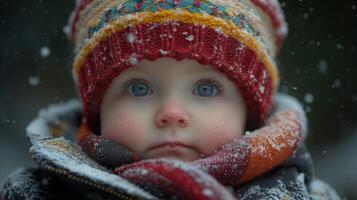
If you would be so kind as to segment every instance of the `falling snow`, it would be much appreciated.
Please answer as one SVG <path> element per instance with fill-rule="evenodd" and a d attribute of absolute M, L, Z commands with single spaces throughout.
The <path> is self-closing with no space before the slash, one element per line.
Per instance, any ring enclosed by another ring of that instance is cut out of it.
<path fill-rule="evenodd" d="M 40 54 L 42 58 L 45 58 L 49 56 L 51 52 L 50 53 L 50 49 L 46 46 L 42 47 L 40 50 Z"/>
<path fill-rule="evenodd" d="M 308 93 L 306 95 L 305 93 L 304 100 L 305 102 L 309 104 L 313 103 L 314 99 L 314 96 L 312 94 Z"/>
<path fill-rule="evenodd" d="M 304 19 L 308 19 L 309 18 L 309 14 L 308 13 L 304 13 L 303 16 Z"/>
<path fill-rule="evenodd" d="M 129 63 L 133 65 L 136 65 L 138 63 L 138 59 L 136 55 L 134 54 L 132 54 L 129 58 Z"/>
<path fill-rule="evenodd" d="M 328 64 L 326 60 L 320 60 L 317 65 L 318 70 L 320 74 L 326 74 L 327 72 Z"/>
<path fill-rule="evenodd" d="M 188 35 L 185 39 L 191 42 L 191 41 L 195 40 L 194 39 L 193 35 Z"/>
<path fill-rule="evenodd" d="M 339 50 L 344 48 L 342 44 L 338 43 L 337 42 L 336 47 L 338 50 Z"/>
<path fill-rule="evenodd" d="M 30 76 L 28 80 L 28 81 L 31 86 L 38 86 L 40 82 L 40 81 L 39 77 L 34 76 Z"/>
<path fill-rule="evenodd" d="M 260 86 L 259 89 L 260 93 L 262 93 L 263 94 L 265 90 L 265 87 L 264 86 Z"/>
<path fill-rule="evenodd" d="M 206 189 L 203 190 L 203 194 L 208 197 L 212 197 L 214 194 L 212 190 L 206 188 Z"/>
<path fill-rule="evenodd" d="M 63 26 L 62 30 L 65 35 L 68 35 L 70 31 L 68 30 L 70 30 L 68 25 L 64 26 Z"/>
<path fill-rule="evenodd" d="M 341 80 L 337 79 L 336 79 L 332 85 L 331 88 L 339 88 L 342 84 Z"/>
<path fill-rule="evenodd" d="M 137 38 L 135 34 L 131 33 L 129 33 L 127 37 L 128 42 L 130 43 L 134 43 L 135 42 Z"/>
<path fill-rule="evenodd" d="M 162 49 L 159 49 L 159 50 L 161 54 L 162 55 L 166 55 L 170 53 L 169 51 L 166 51 Z"/>
<path fill-rule="evenodd" d="M 145 175 L 149 173 L 148 170 L 144 169 L 142 169 L 141 172 L 142 175 Z"/>
<path fill-rule="evenodd" d="M 6 122 L 6 123 L 10 123 L 15 124 L 17 122 L 15 120 L 11 120 L 7 119 Z"/>

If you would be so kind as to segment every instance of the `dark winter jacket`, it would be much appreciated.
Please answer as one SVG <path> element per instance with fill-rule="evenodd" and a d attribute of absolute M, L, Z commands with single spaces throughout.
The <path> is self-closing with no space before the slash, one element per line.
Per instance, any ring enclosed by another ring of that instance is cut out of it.
<path fill-rule="evenodd" d="M 76 132 L 81 120 L 81 107 L 79 101 L 74 100 L 64 104 L 51 106 L 47 109 L 40 112 L 38 117 L 27 128 L 27 135 L 30 146 L 30 152 L 33 159 L 39 166 L 35 168 L 22 168 L 15 171 L 4 184 L 1 192 L 1 196 L 4 200 L 13 199 L 106 199 L 158 199 L 154 195 L 120 177 L 94 161 L 90 158 L 73 142 Z M 239 199 L 313 199 L 317 200 L 328 199 L 334 200 L 339 198 L 333 190 L 326 184 L 313 178 L 312 173 L 312 166 L 311 159 L 305 148 L 300 148 L 294 155 L 281 166 L 276 168 L 268 173 L 235 189 L 229 188 L 232 193 Z"/>

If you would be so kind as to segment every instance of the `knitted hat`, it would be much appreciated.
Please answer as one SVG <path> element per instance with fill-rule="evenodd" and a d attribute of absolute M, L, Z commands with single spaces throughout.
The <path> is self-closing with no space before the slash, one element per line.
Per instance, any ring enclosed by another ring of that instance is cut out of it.
<path fill-rule="evenodd" d="M 83 121 L 94 130 L 99 124 L 99 108 L 104 95 L 112 80 L 123 71 L 134 66 L 143 59 L 154 60 L 161 57 L 171 57 L 179 60 L 187 58 L 196 60 L 200 63 L 210 65 L 225 75 L 238 86 L 247 106 L 248 112 L 248 127 L 252 128 L 262 125 L 270 109 L 272 102 L 272 97 L 278 86 L 278 74 L 275 59 L 276 55 L 287 32 L 287 28 L 278 0 L 103 0 L 79 0 L 71 16 L 69 24 L 70 31 L 68 36 L 75 46 L 75 59 L 73 67 L 73 75 L 83 102 Z"/>

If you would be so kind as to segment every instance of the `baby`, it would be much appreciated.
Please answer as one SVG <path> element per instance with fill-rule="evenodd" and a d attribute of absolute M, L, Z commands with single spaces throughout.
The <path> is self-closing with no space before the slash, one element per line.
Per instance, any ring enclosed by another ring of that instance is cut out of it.
<path fill-rule="evenodd" d="M 20 171 L 5 184 L 4 199 L 10 199 L 14 196 L 26 196 L 39 194 L 60 199 L 72 198 L 109 199 L 223 199 L 338 199 L 337 195 L 326 194 L 333 189 L 327 187 L 326 191 L 315 191 L 310 183 L 312 178 L 310 157 L 304 149 L 302 143 L 306 133 L 306 123 L 301 106 L 289 97 L 278 95 L 273 99 L 279 83 L 275 58 L 287 33 L 286 25 L 279 3 L 275 0 L 116 0 L 107 1 L 97 0 L 80 0 L 71 16 L 69 37 L 74 44 L 76 56 L 74 62 L 73 73 L 82 102 L 81 121 L 77 133 L 77 143 L 81 148 L 62 138 L 54 138 L 47 133 L 42 136 L 38 131 L 56 130 L 63 133 L 61 127 L 47 127 L 59 122 L 74 113 L 66 107 L 66 116 L 56 108 L 57 115 L 48 117 L 42 112 L 42 121 L 35 121 L 27 131 L 34 159 L 41 167 L 40 171 Z M 19 192 L 16 188 L 20 176 L 32 184 Z M 43 186 L 41 178 L 52 177 Z M 58 119 L 54 124 L 50 119 Z M 42 169 L 51 174 L 42 173 Z M 37 128 L 38 124 L 46 127 Z"/>
<path fill-rule="evenodd" d="M 117 3 L 102 3 L 95 1 L 80 1 L 72 15 L 70 37 L 75 44 L 77 54 L 73 71 L 83 103 L 83 123 L 77 138 L 79 145 L 88 139 L 87 136 L 93 133 L 123 146 L 136 154 L 140 154 L 146 158 L 175 157 L 188 162 L 209 155 L 222 146 L 240 138 L 245 130 L 257 128 L 264 123 L 272 104 L 272 97 L 278 86 L 277 70 L 274 59 L 282 41 L 286 34 L 286 25 L 280 8 L 276 1 L 240 1 L 166 1 L 159 1 L 132 1 Z"/>

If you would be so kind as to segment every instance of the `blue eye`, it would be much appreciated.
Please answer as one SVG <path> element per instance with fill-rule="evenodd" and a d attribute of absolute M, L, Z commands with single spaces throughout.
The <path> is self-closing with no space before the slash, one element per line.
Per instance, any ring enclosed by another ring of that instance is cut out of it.
<path fill-rule="evenodd" d="M 199 84 L 194 90 L 193 92 L 198 95 L 200 96 L 207 97 L 216 95 L 217 91 L 217 86 L 213 83 L 208 82 L 208 83 Z"/>
<path fill-rule="evenodd" d="M 129 94 L 133 96 L 143 96 L 147 95 L 150 91 L 150 88 L 146 83 L 142 82 L 135 82 L 131 84 L 130 83 L 128 90 Z"/>

